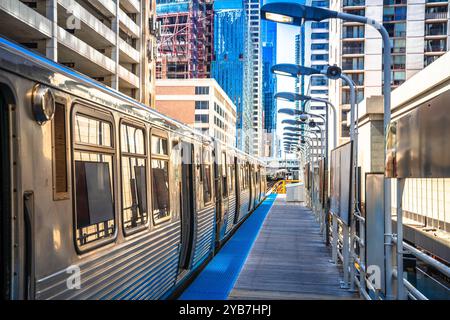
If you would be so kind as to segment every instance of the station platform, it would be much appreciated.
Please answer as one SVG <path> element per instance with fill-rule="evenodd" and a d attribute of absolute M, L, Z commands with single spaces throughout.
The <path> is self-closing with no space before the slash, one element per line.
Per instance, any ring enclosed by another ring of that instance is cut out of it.
<path fill-rule="evenodd" d="M 358 299 L 357 295 L 339 287 L 339 282 L 342 278 L 341 270 L 331 262 L 331 251 L 326 246 L 320 234 L 320 230 L 312 212 L 300 202 L 287 202 L 285 195 L 271 194 L 244 223 L 179 298 L 183 300 L 270 299 Z"/>

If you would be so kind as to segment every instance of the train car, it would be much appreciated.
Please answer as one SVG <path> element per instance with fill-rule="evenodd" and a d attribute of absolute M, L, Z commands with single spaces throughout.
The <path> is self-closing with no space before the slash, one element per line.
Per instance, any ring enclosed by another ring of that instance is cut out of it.
<path fill-rule="evenodd" d="M 208 137 L 139 103 L 128 97 L 68 68 L 53 62 L 0 37 L 0 175 L 1 181 L 0 204 L 0 241 L 1 295 L 7 299 L 162 299 L 172 297 L 191 280 L 220 246 L 263 199 L 264 193 L 261 188 L 259 198 L 251 201 L 251 166 L 264 166 L 258 160 Z"/>

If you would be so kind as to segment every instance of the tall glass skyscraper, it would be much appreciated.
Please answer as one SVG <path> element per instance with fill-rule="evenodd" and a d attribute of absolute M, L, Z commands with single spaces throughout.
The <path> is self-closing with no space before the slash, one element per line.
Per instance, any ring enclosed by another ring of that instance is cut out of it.
<path fill-rule="evenodd" d="M 245 12 L 243 0 L 216 0 L 214 3 L 214 56 L 212 64 L 212 75 L 234 103 L 237 109 L 237 118 L 236 123 L 237 127 L 236 144 L 239 149 L 250 152 L 251 148 L 252 109 L 250 97 L 251 93 L 248 84 L 248 77 L 249 59 L 246 54 L 248 45 L 247 32 L 247 23 L 248 19 Z"/>
<path fill-rule="evenodd" d="M 272 66 L 276 64 L 276 56 L 277 26 L 274 22 L 265 21 L 261 21 L 261 36 L 262 58 L 262 98 L 264 122 L 263 124 L 264 134 L 263 141 L 265 145 L 263 156 L 273 156 L 275 144 L 276 117 L 277 111 L 276 102 L 274 96 L 276 85 L 276 78 L 274 74 L 272 74 L 270 70 Z"/>
<path fill-rule="evenodd" d="M 321 22 L 308 22 L 302 25 L 300 33 L 296 37 L 296 63 L 305 66 L 320 70 L 326 68 L 329 63 L 329 21 Z M 317 98 L 328 98 L 328 81 L 325 76 L 301 76 L 296 81 L 296 92 L 302 94 Z M 300 103 L 298 102 L 296 107 L 310 113 L 325 116 L 327 110 L 322 102 L 316 102 Z M 304 3 L 311 6 L 329 8 L 329 0 L 308 0 Z M 323 121 L 318 117 L 314 117 L 314 121 L 320 126 L 322 130 L 325 129 Z"/>

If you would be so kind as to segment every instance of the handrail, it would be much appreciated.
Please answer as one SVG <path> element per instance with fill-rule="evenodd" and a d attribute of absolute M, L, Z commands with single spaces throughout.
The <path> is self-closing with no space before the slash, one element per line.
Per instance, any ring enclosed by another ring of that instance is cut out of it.
<path fill-rule="evenodd" d="M 420 260 L 430 265 L 435 268 L 440 272 L 444 274 L 445 276 L 450 277 L 450 267 L 449 267 L 435 259 L 426 254 L 410 245 L 404 242 L 403 243 L 403 247 L 413 255 Z M 393 238 L 394 243 L 397 244 L 397 238 L 395 235 Z"/>

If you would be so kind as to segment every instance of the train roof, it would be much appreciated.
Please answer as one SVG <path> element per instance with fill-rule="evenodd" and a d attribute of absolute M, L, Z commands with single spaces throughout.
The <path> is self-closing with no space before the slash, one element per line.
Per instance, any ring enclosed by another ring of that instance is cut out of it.
<path fill-rule="evenodd" d="M 201 140 L 209 142 L 217 141 L 229 148 L 233 150 L 242 157 L 246 157 L 262 164 L 261 160 L 240 150 L 233 146 L 227 145 L 220 141 L 196 131 L 192 128 L 153 109 L 145 105 L 122 93 L 68 67 L 57 63 L 43 56 L 4 38 L 0 36 L 0 69 L 14 73 L 31 80 L 48 85 L 50 87 L 63 91 L 102 105 L 110 107 L 119 111 L 137 116 L 151 122 L 155 122 L 164 127 L 170 130 L 182 130 L 184 135 L 189 135 Z"/>

